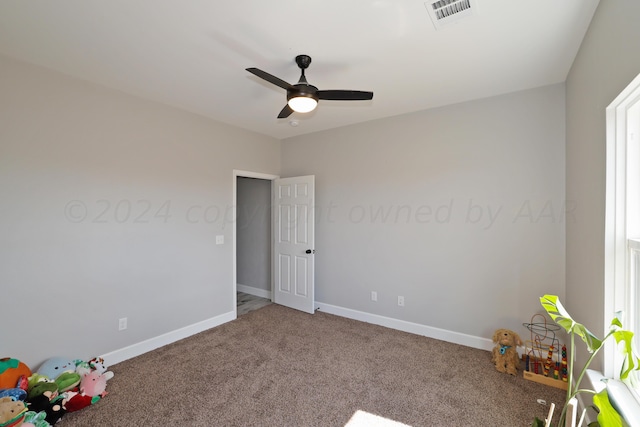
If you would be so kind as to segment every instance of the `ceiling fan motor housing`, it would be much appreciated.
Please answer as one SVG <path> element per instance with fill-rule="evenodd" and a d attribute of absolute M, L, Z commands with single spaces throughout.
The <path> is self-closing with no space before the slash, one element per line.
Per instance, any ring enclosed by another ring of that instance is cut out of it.
<path fill-rule="evenodd" d="M 287 100 L 298 97 L 307 97 L 315 99 L 316 101 L 319 99 L 317 94 L 318 88 L 312 85 L 299 83 L 294 85 L 289 89 L 287 91 Z"/>

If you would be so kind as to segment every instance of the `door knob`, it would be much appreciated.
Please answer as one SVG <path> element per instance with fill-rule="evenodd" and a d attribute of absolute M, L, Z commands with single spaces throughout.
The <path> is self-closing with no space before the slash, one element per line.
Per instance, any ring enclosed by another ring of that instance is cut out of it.
<path fill-rule="evenodd" d="M 315 250 L 308 249 L 304 252 L 307 254 L 310 254 L 315 253 Z"/>

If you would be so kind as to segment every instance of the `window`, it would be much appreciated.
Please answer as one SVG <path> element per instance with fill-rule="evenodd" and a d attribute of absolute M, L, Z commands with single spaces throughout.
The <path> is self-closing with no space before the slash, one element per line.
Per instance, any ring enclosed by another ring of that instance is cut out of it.
<path fill-rule="evenodd" d="M 640 148 L 640 74 L 613 102 L 607 109 L 606 188 L 605 261 L 605 318 L 607 327 L 616 311 L 623 311 L 622 323 L 624 327 L 635 332 L 635 347 L 640 350 Z M 605 376 L 615 378 L 619 375 L 622 359 L 612 340 L 605 349 Z M 626 384 L 637 402 L 640 402 L 640 376 L 636 371 Z"/>
<path fill-rule="evenodd" d="M 640 288 L 640 239 L 636 238 L 629 238 L 628 243 L 629 252 L 630 276 L 629 284 L 630 290 L 630 301 L 633 305 L 629 308 L 630 314 L 631 325 L 633 325 L 635 348 L 640 349 L 640 328 L 638 316 L 640 312 L 640 299 L 638 296 L 638 291 Z"/>

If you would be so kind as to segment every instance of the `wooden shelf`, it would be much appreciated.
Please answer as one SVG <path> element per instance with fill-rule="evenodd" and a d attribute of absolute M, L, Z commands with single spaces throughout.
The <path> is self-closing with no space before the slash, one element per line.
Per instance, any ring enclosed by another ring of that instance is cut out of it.
<path fill-rule="evenodd" d="M 523 370 L 523 377 L 528 380 L 561 389 L 567 390 L 568 386 L 568 383 L 560 379 L 556 379 L 552 377 L 546 376 L 529 371 Z M 522 355 L 523 362 L 526 358 L 526 355 Z M 541 364 L 542 361 L 538 359 L 538 363 Z M 553 367 L 551 371 L 553 373 Z"/>
<path fill-rule="evenodd" d="M 547 377 L 542 375 L 527 371 L 523 371 L 523 376 L 525 379 L 539 383 L 557 388 L 567 390 L 568 386 L 568 383 L 560 379 L 556 379 L 551 377 Z"/>

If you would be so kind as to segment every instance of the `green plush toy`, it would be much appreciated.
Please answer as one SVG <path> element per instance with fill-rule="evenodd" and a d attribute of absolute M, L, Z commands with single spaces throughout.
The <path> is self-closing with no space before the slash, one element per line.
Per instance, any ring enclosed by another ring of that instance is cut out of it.
<path fill-rule="evenodd" d="M 77 373 L 73 372 L 65 372 L 57 377 L 54 382 L 57 384 L 59 393 L 62 393 L 72 389 L 80 384 L 81 380 L 81 376 Z"/>
<path fill-rule="evenodd" d="M 58 395 L 58 386 L 55 382 L 43 381 L 35 383 L 32 388 L 31 386 L 28 390 L 27 400 L 30 401 L 41 395 L 47 394 L 49 400 Z"/>
<path fill-rule="evenodd" d="M 38 412 L 29 411 L 25 413 L 24 422 L 21 427 L 48 427 L 52 426 L 45 420 L 47 414 L 44 411 Z"/>
<path fill-rule="evenodd" d="M 54 382 L 53 380 L 48 377 L 47 376 L 36 373 L 35 373 L 28 377 L 28 389 L 30 389 L 34 387 L 37 383 L 42 382 Z"/>

